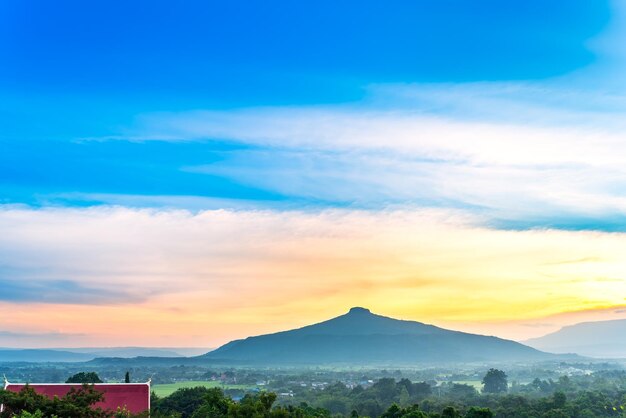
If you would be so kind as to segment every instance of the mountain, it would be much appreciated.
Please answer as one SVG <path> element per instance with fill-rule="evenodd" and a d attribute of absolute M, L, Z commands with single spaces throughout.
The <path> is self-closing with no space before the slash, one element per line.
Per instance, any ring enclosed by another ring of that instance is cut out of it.
<path fill-rule="evenodd" d="M 196 348 L 181 348 L 183 347 L 169 348 L 131 347 L 92 347 L 88 348 L 62 348 L 40 349 L 20 349 L 0 348 L 0 363 L 5 362 L 82 362 L 104 357 L 113 358 L 124 358 L 145 357 L 160 358 L 164 357 L 173 358 L 179 358 L 185 356 L 195 356 L 207 350 Z"/>
<path fill-rule="evenodd" d="M 327 321 L 293 330 L 232 341 L 202 357 L 209 360 L 278 364 L 410 364 L 426 362 L 449 363 L 491 361 L 518 361 L 549 360 L 555 356 L 509 340 L 448 330 L 419 322 L 400 320 L 374 314 L 365 308 L 355 307 L 346 314 Z"/>
<path fill-rule="evenodd" d="M 80 362 L 87 361 L 93 358 L 91 355 L 83 353 L 76 353 L 67 351 L 47 349 L 0 349 L 0 363 L 7 362 Z"/>
<path fill-rule="evenodd" d="M 59 350 L 89 354 L 92 358 L 103 357 L 112 357 L 129 358 L 141 356 L 160 357 L 180 357 L 183 355 L 173 349 L 145 347 L 83 347 L 79 348 L 59 348 Z"/>
<path fill-rule="evenodd" d="M 582 355 L 593 357 L 616 358 L 626 358 L 626 319 L 613 320 L 592 322 L 586 322 L 564 327 L 553 333 L 537 338 L 527 340 L 523 343 L 538 349 L 550 351 L 556 353 L 576 353 Z"/>

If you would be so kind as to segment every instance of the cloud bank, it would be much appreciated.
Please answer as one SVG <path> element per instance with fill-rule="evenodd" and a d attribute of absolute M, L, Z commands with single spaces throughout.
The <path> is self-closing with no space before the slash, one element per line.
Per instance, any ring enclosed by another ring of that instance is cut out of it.
<path fill-rule="evenodd" d="M 7 330 L 20 330 L 23 324 L 38 324 L 35 319 L 45 314 L 48 322 L 70 333 L 93 332 L 95 341 L 138 342 L 135 329 L 142 327 L 141 341 L 160 344 L 175 336 L 183 344 L 216 344 L 252 333 L 275 331 L 326 318 L 353 305 L 365 305 L 380 313 L 493 333 L 503 331 L 508 337 L 534 335 L 538 330 L 525 325 L 489 328 L 489 323 L 544 322 L 541 318 L 572 311 L 614 309 L 624 306 L 626 235 L 619 233 L 585 232 L 549 230 L 517 231 L 495 230 L 483 227 L 480 219 L 461 211 L 415 209 L 375 211 L 340 209 L 319 211 L 215 210 L 194 213 L 180 210 L 144 210 L 115 207 L 40 209 L 4 207 L 0 212 L 0 270 L 14 288 L 18 288 L 20 297 L 5 298 L 0 303 L 0 315 Z M 79 284 L 73 291 L 49 293 L 54 299 L 42 300 L 37 289 L 58 287 L 58 276 Z M 123 296 L 102 306 L 83 304 L 93 297 L 94 303 L 117 293 Z M 102 295 L 94 295 L 91 289 L 103 289 Z M 31 331 L 46 332 L 42 324 Z M 28 309 L 17 308 L 28 300 Z"/>
<path fill-rule="evenodd" d="M 226 178 L 236 183 L 296 199 L 331 205 L 378 209 L 398 204 L 425 207 L 464 208 L 490 219 L 492 226 L 504 228 L 547 227 L 569 229 L 623 230 L 626 217 L 626 156 L 616 150 L 626 148 L 623 118 L 618 117 L 626 110 L 625 96 L 581 90 L 566 90 L 557 85 L 484 83 L 452 86 L 373 86 L 371 100 L 362 103 L 336 106 L 253 108 L 218 111 L 197 111 L 145 114 L 118 138 L 136 141 L 229 141 L 247 146 L 229 152 L 216 161 L 180 166 L 183 172 Z"/>

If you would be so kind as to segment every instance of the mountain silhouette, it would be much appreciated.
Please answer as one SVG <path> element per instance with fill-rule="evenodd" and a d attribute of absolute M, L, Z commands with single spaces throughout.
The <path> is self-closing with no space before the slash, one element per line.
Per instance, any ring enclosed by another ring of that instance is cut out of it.
<path fill-rule="evenodd" d="M 371 313 L 367 308 L 355 307 L 346 314 L 320 323 L 297 329 L 232 341 L 202 356 L 207 359 L 236 362 L 278 364 L 409 364 L 429 362 L 446 363 L 492 361 L 524 361 L 547 360 L 555 356 L 510 340 L 449 330 L 414 321 L 399 320 Z"/>
<path fill-rule="evenodd" d="M 529 339 L 523 343 L 536 348 L 548 350 L 555 353 L 574 353 L 586 356 L 605 358 L 626 358 L 626 319 L 611 320 L 579 323 L 574 325 L 564 327 L 557 331 L 538 338 Z"/>

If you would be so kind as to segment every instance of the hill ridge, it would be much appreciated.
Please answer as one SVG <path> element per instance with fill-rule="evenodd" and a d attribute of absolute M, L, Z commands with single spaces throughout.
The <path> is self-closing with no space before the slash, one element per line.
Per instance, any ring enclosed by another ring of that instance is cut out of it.
<path fill-rule="evenodd" d="M 201 357 L 210 359 L 249 362 L 315 364 L 340 363 L 396 363 L 400 364 L 426 362 L 462 362 L 496 360 L 533 360 L 548 359 L 551 355 L 516 342 L 495 337 L 467 333 L 446 329 L 416 321 L 400 320 L 372 313 L 368 308 L 353 307 L 347 313 L 331 319 L 299 328 L 232 341 Z"/>
<path fill-rule="evenodd" d="M 626 318 L 597 321 L 587 321 L 565 326 L 556 331 L 547 334 L 543 336 L 526 340 L 521 342 L 538 349 L 549 350 L 558 353 L 575 353 L 587 356 L 605 358 L 626 358 Z"/>

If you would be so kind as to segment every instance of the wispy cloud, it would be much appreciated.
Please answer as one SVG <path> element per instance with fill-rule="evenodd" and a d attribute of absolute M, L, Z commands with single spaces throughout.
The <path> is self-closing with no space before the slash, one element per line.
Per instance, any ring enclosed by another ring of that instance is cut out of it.
<path fill-rule="evenodd" d="M 6 278 L 0 278 L 0 301 L 20 303 L 44 303 L 67 304 L 90 304 L 94 305 L 139 302 L 146 296 L 127 293 L 121 288 L 115 289 L 107 289 L 103 287 L 96 287 L 86 286 L 76 280 L 61 280 L 55 279 L 39 280 L 22 276 L 14 279 Z"/>
<path fill-rule="evenodd" d="M 63 340 L 70 338 L 79 337 L 83 337 L 87 334 L 77 334 L 57 332 L 41 332 L 37 333 L 33 332 L 24 332 L 6 331 L 0 330 L 0 342 L 3 338 L 12 339 L 24 339 L 28 340 L 33 339 L 40 339 L 48 341 Z"/>
<path fill-rule="evenodd" d="M 405 204 L 423 207 L 473 208 L 474 212 L 492 219 L 492 225 L 517 228 L 542 227 L 618 230 L 626 218 L 626 155 L 614 151 L 626 147 L 625 124 L 618 116 L 626 111 L 626 96 L 593 93 L 587 90 L 572 91 L 535 84 L 478 84 L 461 86 L 375 86 L 370 101 L 342 106 L 255 108 L 221 111 L 195 111 L 144 115 L 121 138 L 136 140 L 203 141 L 216 139 L 252 145 L 252 148 L 234 150 L 218 161 L 181 167 L 183 171 L 225 177 L 239 183 L 288 196 L 338 204 L 380 208 L 388 205 Z"/>

